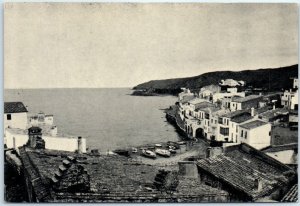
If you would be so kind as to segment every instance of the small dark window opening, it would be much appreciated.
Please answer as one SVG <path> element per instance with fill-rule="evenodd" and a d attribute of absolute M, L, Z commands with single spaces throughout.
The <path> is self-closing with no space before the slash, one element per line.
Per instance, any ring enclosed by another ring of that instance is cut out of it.
<path fill-rule="evenodd" d="M 11 114 L 7 114 L 7 120 L 11 120 Z"/>

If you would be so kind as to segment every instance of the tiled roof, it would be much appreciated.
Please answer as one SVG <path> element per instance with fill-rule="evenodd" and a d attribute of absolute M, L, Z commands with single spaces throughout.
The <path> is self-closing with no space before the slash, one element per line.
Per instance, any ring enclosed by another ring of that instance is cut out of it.
<path fill-rule="evenodd" d="M 64 167 L 60 170 L 69 170 L 63 165 L 66 164 L 65 158 L 67 158 L 70 164 L 82 165 L 90 178 L 90 190 L 93 192 L 80 192 L 71 194 L 63 191 L 54 191 L 51 195 L 55 196 L 53 201 L 59 202 L 76 200 L 80 199 L 89 202 L 100 202 L 106 200 L 114 202 L 130 199 L 134 200 L 140 198 L 154 201 L 158 198 L 164 197 L 171 198 L 170 193 L 161 192 L 155 187 L 154 182 L 156 181 L 158 172 L 160 168 L 156 166 L 141 163 L 124 157 L 118 156 L 102 155 L 104 156 L 94 156 L 87 154 L 79 154 L 67 152 L 44 150 L 27 150 L 27 155 L 30 159 L 32 164 L 34 164 L 41 177 L 45 179 L 57 182 L 60 176 L 59 167 Z M 224 191 L 204 185 L 200 182 L 195 181 L 194 179 L 185 181 L 179 178 L 179 183 L 174 189 L 178 192 L 176 197 L 186 197 L 195 198 L 206 195 L 211 196 L 228 195 L 228 193 Z M 77 159 L 77 163 L 70 163 L 71 161 L 70 157 Z M 193 188 L 192 193 L 189 187 Z M 65 181 L 65 178 L 59 181 Z M 192 185 L 186 185 L 190 183 Z"/>
<path fill-rule="evenodd" d="M 4 102 L 4 113 L 19 113 L 28 112 L 26 108 L 22 102 Z"/>
<path fill-rule="evenodd" d="M 256 99 L 262 98 L 264 96 L 256 95 L 250 95 L 248 96 L 239 98 L 234 100 L 234 102 L 236 102 L 240 103 L 250 101 Z"/>
<path fill-rule="evenodd" d="M 298 149 L 298 143 L 290 143 L 292 144 L 281 145 L 275 146 L 271 146 L 263 149 L 260 151 L 267 152 L 276 152 L 288 150 L 293 150 Z"/>
<path fill-rule="evenodd" d="M 287 115 L 288 113 L 288 109 L 284 108 L 278 108 L 274 110 L 269 110 L 264 112 L 259 115 L 262 117 L 268 119 L 272 118 L 279 115 Z"/>
<path fill-rule="evenodd" d="M 298 184 L 295 184 L 282 199 L 281 202 L 297 202 L 298 200 Z"/>
<path fill-rule="evenodd" d="M 197 162 L 198 167 L 203 170 L 211 174 L 220 180 L 228 184 L 229 184 L 235 188 L 244 192 L 254 199 L 265 196 L 273 192 L 275 188 L 283 182 L 278 182 L 278 176 L 282 175 L 285 172 L 290 170 L 290 168 L 282 164 L 274 159 L 269 157 L 261 152 L 245 144 L 240 144 L 242 145 L 233 146 L 227 151 L 223 154 L 212 158 L 202 159 Z M 262 190 L 258 191 L 254 181 L 258 178 L 263 184 Z"/>
<path fill-rule="evenodd" d="M 249 120 L 253 118 L 250 113 L 246 112 L 242 113 L 231 118 L 231 121 L 238 123 L 241 123 Z"/>
<path fill-rule="evenodd" d="M 268 124 L 267 122 L 264 122 L 260 120 L 255 120 L 248 123 L 245 123 L 239 126 L 247 129 L 251 129 L 255 128 Z"/>
<path fill-rule="evenodd" d="M 217 107 L 213 104 L 209 102 L 202 102 L 198 104 L 197 103 L 195 111 L 199 111 L 207 108 L 215 108 Z"/>

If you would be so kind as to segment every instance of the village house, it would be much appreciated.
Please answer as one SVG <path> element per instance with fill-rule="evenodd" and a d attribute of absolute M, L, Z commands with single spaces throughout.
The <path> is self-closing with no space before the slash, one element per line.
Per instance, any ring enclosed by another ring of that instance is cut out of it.
<path fill-rule="evenodd" d="M 214 84 L 206 86 L 205 86 L 200 89 L 199 94 L 199 98 L 208 99 L 206 100 L 212 101 L 213 94 L 218 93 L 221 91 L 221 87 L 217 85 L 212 85 Z"/>
<path fill-rule="evenodd" d="M 298 110 L 298 90 L 294 90 L 290 89 L 291 90 L 286 90 L 283 94 L 281 98 L 281 104 L 286 107 L 292 110 Z"/>
<path fill-rule="evenodd" d="M 277 109 L 268 110 L 260 114 L 259 114 L 258 118 L 262 120 L 262 121 L 269 122 L 273 124 L 276 124 L 280 122 L 287 122 L 288 120 L 289 111 L 285 108 L 275 108 Z"/>
<path fill-rule="evenodd" d="M 265 154 L 246 144 L 242 143 L 243 144 L 222 148 L 208 148 L 207 154 L 207 158 L 201 159 L 196 162 L 201 182 L 207 185 L 227 191 L 230 194 L 231 202 L 247 201 L 251 202 L 256 201 L 256 202 L 273 201 L 280 201 L 289 189 L 297 180 L 297 176 L 294 170 Z"/>
<path fill-rule="evenodd" d="M 248 96 L 234 99 L 230 104 L 230 110 L 232 111 L 248 109 L 252 108 L 252 107 L 256 109 L 257 108 L 259 107 L 259 103 L 263 98 L 263 96 L 259 95 L 250 95 Z"/>
<path fill-rule="evenodd" d="M 189 89 L 185 88 L 181 88 L 182 92 L 178 94 L 178 101 L 181 102 L 187 99 L 189 99 L 186 101 L 188 101 L 195 97 L 196 96 L 192 93 L 191 92 Z"/>
<path fill-rule="evenodd" d="M 239 125 L 239 133 L 240 141 L 241 143 L 245 143 L 259 150 L 267 147 L 271 145 L 271 125 L 270 123 L 259 120 L 255 120 L 250 122 Z"/>
<path fill-rule="evenodd" d="M 240 143 L 239 138 L 240 138 L 238 134 L 239 132 L 239 125 L 250 121 L 254 118 L 255 118 L 254 109 L 252 107 L 251 111 L 245 110 L 241 110 L 227 113 L 219 117 L 218 121 L 219 125 L 219 133 L 216 139 L 216 140 L 221 142 Z"/>
<path fill-rule="evenodd" d="M 27 115 L 28 111 L 27 109 L 22 102 L 4 102 L 4 129 L 7 128 L 13 128 L 26 129 L 27 127 Z"/>
<path fill-rule="evenodd" d="M 230 89 L 227 91 L 223 91 L 218 93 L 214 93 L 213 95 L 212 102 L 215 103 L 219 101 L 222 102 L 223 100 L 223 106 L 228 107 L 229 107 L 229 103 L 226 104 L 225 102 L 230 102 L 233 97 L 245 97 L 245 92 L 237 92 L 237 89 Z"/>
<path fill-rule="evenodd" d="M 37 113 L 39 114 L 30 117 L 30 124 L 33 126 L 44 125 L 42 124 L 47 125 L 53 125 L 54 123 L 54 119 L 53 115 L 49 114 L 45 114 L 42 112 Z"/>

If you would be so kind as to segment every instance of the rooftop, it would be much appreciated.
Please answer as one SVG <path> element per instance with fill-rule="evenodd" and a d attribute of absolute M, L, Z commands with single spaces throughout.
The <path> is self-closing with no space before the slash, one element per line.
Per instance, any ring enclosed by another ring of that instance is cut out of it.
<path fill-rule="evenodd" d="M 196 105 L 196 107 L 195 111 L 199 111 L 207 108 L 215 108 L 217 107 L 213 104 L 209 102 L 205 101 L 206 102 L 202 102 Z"/>
<path fill-rule="evenodd" d="M 205 99 L 197 98 L 195 98 L 193 99 L 188 101 L 188 103 L 196 105 L 196 104 L 200 104 L 204 102 L 210 103 Z"/>
<path fill-rule="evenodd" d="M 237 98 L 238 99 L 232 100 L 235 102 L 241 103 L 257 99 L 261 98 L 264 96 L 256 95 L 249 95 L 249 96 Z"/>
<path fill-rule="evenodd" d="M 298 200 L 298 184 L 295 184 L 282 199 L 281 202 L 297 202 Z"/>
<path fill-rule="evenodd" d="M 245 123 L 239 126 L 247 129 L 251 129 L 255 128 L 268 124 L 267 122 L 264 122 L 260 120 L 255 120 L 247 123 Z"/>
<path fill-rule="evenodd" d="M 28 112 L 28 111 L 22 102 L 4 102 L 4 113 L 19 113 Z"/>
<path fill-rule="evenodd" d="M 263 112 L 258 116 L 260 116 L 264 118 L 268 119 L 281 115 L 286 115 L 290 112 L 288 112 L 288 109 L 284 108 L 277 108 L 274 110 L 270 110 Z"/>
<path fill-rule="evenodd" d="M 237 189 L 242 191 L 254 199 L 268 195 L 284 182 L 283 182 L 277 178 L 282 175 L 286 172 L 291 170 L 290 168 L 284 165 L 276 160 L 271 158 L 259 151 L 245 144 L 230 147 L 224 154 L 212 158 L 202 159 L 197 162 L 198 167 L 203 170 L 210 173 L 212 175 Z M 260 180 L 263 185 L 262 190 L 258 190 L 255 180 Z"/>
<path fill-rule="evenodd" d="M 245 112 L 240 114 L 239 114 L 231 118 L 231 121 L 238 123 L 242 123 L 249 120 L 253 118 L 249 112 Z"/>
<path fill-rule="evenodd" d="M 142 163 L 131 159 L 116 155 L 106 155 L 96 156 L 89 154 L 79 154 L 68 152 L 45 150 L 32 150 L 23 146 L 21 149 L 21 160 L 28 162 L 27 170 L 29 169 L 42 185 L 33 190 L 37 190 L 40 188 L 49 188 L 52 192 L 48 192 L 51 196 L 52 201 L 65 202 L 63 201 L 73 202 L 79 199 L 89 202 L 100 202 L 108 200 L 113 202 L 131 199 L 131 201 L 141 198 L 142 200 L 149 199 L 156 200 L 160 198 L 172 198 L 168 192 L 160 191 L 157 187 L 157 181 L 162 178 L 157 176 L 161 171 L 159 167 Z M 179 180 L 172 190 L 176 192 L 176 197 L 195 198 L 208 195 L 211 196 L 228 195 L 225 191 L 210 187 L 202 184 L 198 181 L 186 179 L 179 176 L 176 172 L 175 180 Z M 76 190 L 72 192 L 63 187 L 74 188 L 72 184 L 78 184 L 78 168 L 81 172 L 80 175 L 89 177 L 85 179 L 89 183 L 89 187 L 85 189 L 76 187 Z M 70 173 L 75 168 L 75 177 Z M 174 178 L 171 178 L 171 186 L 173 187 Z M 47 196 L 45 191 L 40 197 Z M 76 182 L 72 181 L 76 176 Z"/>
<path fill-rule="evenodd" d="M 283 151 L 288 150 L 297 150 L 298 148 L 298 143 L 290 143 L 292 144 L 278 145 L 270 146 L 261 150 L 262 151 L 268 153 Z"/>

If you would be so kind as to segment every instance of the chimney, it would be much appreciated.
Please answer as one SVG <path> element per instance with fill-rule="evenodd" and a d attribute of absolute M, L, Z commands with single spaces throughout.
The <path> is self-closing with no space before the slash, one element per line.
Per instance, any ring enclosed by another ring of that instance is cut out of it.
<path fill-rule="evenodd" d="M 221 147 L 208 147 L 206 151 L 206 158 L 213 158 L 217 156 L 222 154 L 223 152 L 223 148 Z"/>
<path fill-rule="evenodd" d="M 254 190 L 255 189 L 259 192 L 261 192 L 263 188 L 263 185 L 261 179 L 257 178 L 254 180 L 254 188 L 255 186 Z"/>
<path fill-rule="evenodd" d="M 33 127 L 35 126 L 31 127 L 28 130 L 29 139 L 28 140 L 27 145 L 32 148 L 35 148 L 37 144 L 37 139 L 41 139 L 42 137 L 42 129 L 38 127 Z"/>
<path fill-rule="evenodd" d="M 251 111 L 251 116 L 254 117 L 255 115 L 255 110 L 252 106 Z"/>
<path fill-rule="evenodd" d="M 17 149 L 16 146 L 16 139 L 17 138 L 13 137 L 13 149 L 17 150 L 15 149 Z"/>
<path fill-rule="evenodd" d="M 82 138 L 80 135 L 78 138 L 78 150 L 77 150 L 79 154 L 82 154 Z"/>
<path fill-rule="evenodd" d="M 193 161 L 180 161 L 179 163 L 178 161 L 179 169 L 179 175 L 186 177 L 191 178 L 197 179 L 199 177 L 198 173 L 198 169 L 196 163 Z"/>

